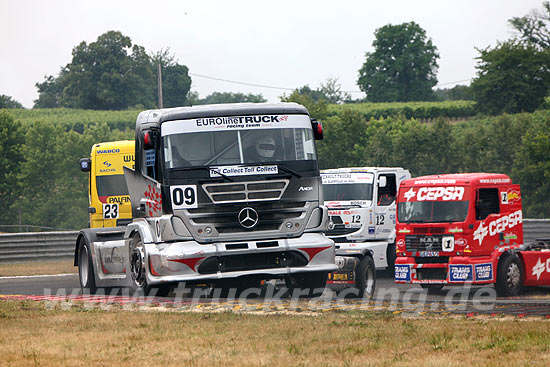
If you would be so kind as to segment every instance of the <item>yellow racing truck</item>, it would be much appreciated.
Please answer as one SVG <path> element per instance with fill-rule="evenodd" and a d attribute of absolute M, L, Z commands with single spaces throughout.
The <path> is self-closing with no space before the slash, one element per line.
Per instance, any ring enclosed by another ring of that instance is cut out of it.
<path fill-rule="evenodd" d="M 132 212 L 128 190 L 124 176 L 123 167 L 135 169 L 135 144 L 133 140 L 124 141 L 105 142 L 93 145 L 89 158 L 81 158 L 80 163 L 81 172 L 89 172 L 89 204 L 88 211 L 90 213 L 89 222 L 89 228 L 100 228 L 120 226 L 126 225 L 132 221 Z"/>

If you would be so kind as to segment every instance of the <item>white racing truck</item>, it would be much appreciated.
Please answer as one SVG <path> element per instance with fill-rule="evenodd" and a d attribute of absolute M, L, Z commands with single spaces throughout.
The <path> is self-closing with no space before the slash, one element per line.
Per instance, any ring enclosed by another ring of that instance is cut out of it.
<path fill-rule="evenodd" d="M 372 297 L 375 288 L 376 276 L 375 270 L 385 269 L 393 275 L 394 263 L 396 256 L 395 249 L 396 199 L 399 185 L 402 181 L 411 177 L 409 171 L 402 168 L 365 167 L 363 168 L 346 168 L 330 169 L 321 171 L 325 204 L 329 210 L 329 229 L 325 234 L 335 242 L 338 271 L 329 274 L 327 283 L 330 288 L 336 290 L 353 287 L 360 297 Z"/>
<path fill-rule="evenodd" d="M 322 205 L 321 181 L 314 140 L 322 138 L 322 125 L 310 117 L 305 107 L 294 103 L 273 104 L 240 104 L 187 107 L 144 111 L 137 117 L 135 145 L 135 170 L 123 168 L 130 196 L 133 221 L 125 227 L 83 229 L 79 234 L 75 249 L 75 266 L 78 266 L 81 286 L 93 292 L 99 287 L 129 287 L 149 294 L 154 289 L 157 295 L 166 295 L 179 282 L 209 284 L 227 289 L 255 287 L 264 279 L 284 279 L 290 289 L 308 290 L 306 295 L 318 295 L 324 289 L 329 272 L 336 270 L 334 243 L 324 235 L 328 221 L 327 209 Z"/>

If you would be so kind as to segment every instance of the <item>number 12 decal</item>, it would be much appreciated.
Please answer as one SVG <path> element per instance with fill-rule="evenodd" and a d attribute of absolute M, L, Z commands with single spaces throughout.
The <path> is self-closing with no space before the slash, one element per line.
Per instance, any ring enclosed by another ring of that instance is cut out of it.
<path fill-rule="evenodd" d="M 172 206 L 173 209 L 185 209 L 196 208 L 198 207 L 197 196 L 197 190 L 196 185 L 179 185 L 177 186 L 171 186 L 170 191 Z"/>
<path fill-rule="evenodd" d="M 119 208 L 117 203 L 109 204 L 104 202 L 103 207 L 103 218 L 106 219 L 117 219 L 119 216 Z"/>

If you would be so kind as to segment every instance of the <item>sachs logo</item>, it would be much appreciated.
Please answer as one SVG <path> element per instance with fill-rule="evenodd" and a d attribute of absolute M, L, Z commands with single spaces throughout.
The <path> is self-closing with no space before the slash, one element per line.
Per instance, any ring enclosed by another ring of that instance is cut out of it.
<path fill-rule="evenodd" d="M 448 187 L 421 187 L 416 192 L 412 186 L 407 192 L 406 191 L 403 195 L 407 201 L 409 201 L 416 197 L 416 201 L 423 201 L 427 200 L 432 201 L 442 200 L 445 201 L 457 200 L 458 201 L 462 200 L 465 191 L 464 187 L 456 186 L 452 186 Z"/>

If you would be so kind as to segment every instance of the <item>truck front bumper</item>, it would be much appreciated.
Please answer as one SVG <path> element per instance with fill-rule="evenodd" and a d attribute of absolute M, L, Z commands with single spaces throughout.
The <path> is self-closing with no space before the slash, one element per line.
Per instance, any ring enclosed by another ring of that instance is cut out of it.
<path fill-rule="evenodd" d="M 155 244 L 151 243 L 145 244 L 146 275 L 148 284 L 207 281 L 256 275 L 268 278 L 277 278 L 285 275 L 302 272 L 331 272 L 337 269 L 335 262 L 335 251 L 333 241 L 319 233 L 307 233 L 297 238 L 203 244 L 191 241 Z"/>
<path fill-rule="evenodd" d="M 448 258 L 448 262 L 431 262 L 431 258 L 401 257 L 397 257 L 395 264 L 395 283 L 401 283 L 424 284 L 486 284 L 495 282 L 496 274 L 496 266 L 495 259 L 489 256 L 479 257 L 453 256 Z"/>

